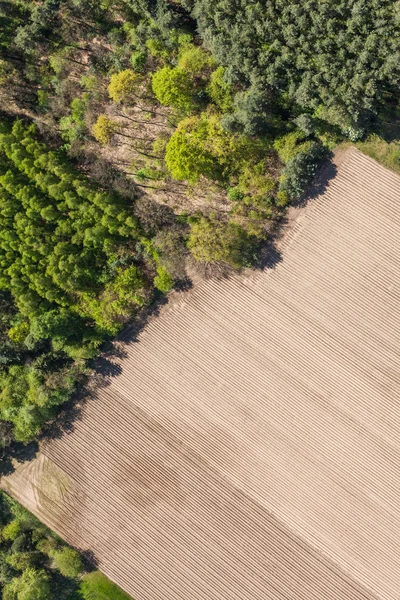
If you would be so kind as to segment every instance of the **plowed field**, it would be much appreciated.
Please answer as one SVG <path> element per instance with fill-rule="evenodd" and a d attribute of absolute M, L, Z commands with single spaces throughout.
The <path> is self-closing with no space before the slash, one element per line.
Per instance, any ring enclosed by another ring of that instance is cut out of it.
<path fill-rule="evenodd" d="M 120 370 L 86 407 L 73 432 L 45 445 L 36 461 L 22 466 L 0 483 L 69 542 L 96 555 L 101 570 L 139 600 L 400 600 L 400 179 L 354 149 L 349 151 L 323 194 L 303 208 L 281 244 L 282 260 L 273 268 L 257 275 L 201 283 L 165 308 L 133 342 L 127 333 Z"/>

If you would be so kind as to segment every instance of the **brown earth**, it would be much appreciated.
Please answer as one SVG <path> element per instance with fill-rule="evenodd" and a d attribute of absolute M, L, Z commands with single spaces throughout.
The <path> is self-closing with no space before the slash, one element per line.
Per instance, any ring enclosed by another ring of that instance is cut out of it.
<path fill-rule="evenodd" d="M 342 156 L 336 177 L 329 182 L 326 192 L 302 207 L 280 243 L 282 258 L 274 267 L 254 275 L 201 283 L 188 293 L 179 295 L 133 340 L 127 332 L 120 348 L 126 353 L 95 398 L 87 402 L 73 432 L 43 446 L 40 457 L 0 483 L 7 490 L 74 546 L 94 552 L 101 570 L 139 600 L 290 600 L 397 600 L 400 596 L 400 336 L 399 324 L 400 272 L 400 178 L 354 149 Z"/>

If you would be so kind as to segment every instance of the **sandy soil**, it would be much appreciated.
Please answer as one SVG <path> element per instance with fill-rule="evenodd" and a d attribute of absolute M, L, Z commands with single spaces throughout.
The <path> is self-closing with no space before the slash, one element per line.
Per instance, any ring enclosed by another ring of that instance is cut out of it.
<path fill-rule="evenodd" d="M 133 340 L 127 335 L 121 345 L 126 355 L 111 370 L 107 385 L 85 406 L 83 416 L 72 433 L 45 445 L 37 460 L 0 483 L 69 542 L 96 555 L 100 568 L 138 600 L 268 600 L 397 600 L 400 596 L 400 332 L 399 328 L 400 268 L 400 178 L 353 149 L 338 161 L 338 173 L 321 196 L 302 207 L 280 243 L 281 261 L 259 275 L 204 282 L 174 301 Z"/>

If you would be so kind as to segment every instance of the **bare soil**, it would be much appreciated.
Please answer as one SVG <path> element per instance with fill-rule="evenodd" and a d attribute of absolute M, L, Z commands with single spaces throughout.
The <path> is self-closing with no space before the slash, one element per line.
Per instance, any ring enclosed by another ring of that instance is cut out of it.
<path fill-rule="evenodd" d="M 397 600 L 400 596 L 400 330 L 400 178 L 352 148 L 338 162 L 336 177 L 325 179 L 324 193 L 301 206 L 279 244 L 280 260 L 260 274 L 201 282 L 190 291 L 176 296 L 136 338 L 127 332 L 119 347 L 124 357 L 116 361 L 97 397 L 86 403 L 72 433 L 44 445 L 36 462 L 1 480 L 1 485 L 68 541 L 79 548 L 93 552 L 102 571 L 138 600 Z M 35 468 L 38 460 L 55 467 Z M 48 482 L 52 472 L 59 485 Z"/>

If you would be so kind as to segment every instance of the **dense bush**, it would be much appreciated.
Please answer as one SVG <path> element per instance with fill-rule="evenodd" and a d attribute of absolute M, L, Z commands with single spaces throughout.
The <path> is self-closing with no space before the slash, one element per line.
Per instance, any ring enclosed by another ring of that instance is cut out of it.
<path fill-rule="evenodd" d="M 295 154 L 288 162 L 282 174 L 279 189 L 280 192 L 285 192 L 291 200 L 298 200 L 306 190 L 315 175 L 319 165 L 326 154 L 326 150 L 321 145 L 314 142 L 309 142 L 303 149 Z"/>
<path fill-rule="evenodd" d="M 192 224 L 188 242 L 188 245 L 195 259 L 201 262 L 224 262 L 235 268 L 239 268 L 250 265 L 254 259 L 254 254 L 256 247 L 254 238 L 247 233 L 241 226 L 233 222 L 226 223 L 221 222 L 214 218 L 210 219 L 202 217 Z"/>
<path fill-rule="evenodd" d="M 112 196 L 93 186 L 67 162 L 61 153 L 50 151 L 36 139 L 34 128 L 17 120 L 12 127 L 3 122 L 0 131 L 0 283 L 5 310 L 2 317 L 0 376 L 0 418 L 13 424 L 16 439 L 26 441 L 33 439 L 47 421 L 55 415 L 59 406 L 69 399 L 74 390 L 76 378 L 84 367 L 84 360 L 96 355 L 104 337 L 115 334 L 123 323 L 145 300 L 146 282 L 135 260 L 135 249 L 142 236 L 137 220 L 128 204 L 120 196 Z"/>

